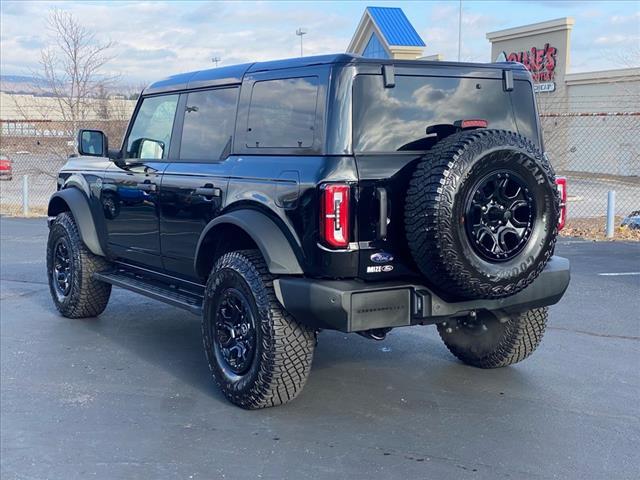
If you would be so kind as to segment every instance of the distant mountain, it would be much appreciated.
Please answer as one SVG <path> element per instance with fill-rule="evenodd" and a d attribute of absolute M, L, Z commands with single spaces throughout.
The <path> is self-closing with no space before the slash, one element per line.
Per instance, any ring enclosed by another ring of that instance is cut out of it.
<path fill-rule="evenodd" d="M 14 94 L 31 94 L 37 96 L 42 96 L 46 97 L 53 96 L 53 92 L 48 89 L 46 84 L 40 78 L 26 75 L 0 75 L 0 91 L 5 93 Z M 125 98 L 136 99 L 142 87 L 133 87 L 121 84 L 114 84 L 109 86 L 105 89 L 109 95 L 125 96 Z"/>
<path fill-rule="evenodd" d="M 18 75 L 0 75 L 0 82 L 23 83 L 31 83 L 38 84 L 38 79 L 32 76 Z"/>
<path fill-rule="evenodd" d="M 39 87 L 41 80 L 34 76 L 18 75 L 0 75 L 0 91 L 8 93 L 37 93 L 41 91 Z"/>

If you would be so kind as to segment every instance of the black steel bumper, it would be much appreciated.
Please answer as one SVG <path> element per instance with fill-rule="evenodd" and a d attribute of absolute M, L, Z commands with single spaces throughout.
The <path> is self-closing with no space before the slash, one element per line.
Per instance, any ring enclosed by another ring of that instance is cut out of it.
<path fill-rule="evenodd" d="M 273 282 L 278 300 L 298 321 L 314 328 L 328 329 L 351 332 L 380 328 L 439 323 L 449 317 L 462 316 L 472 311 L 487 310 L 492 311 L 517 312 L 555 304 L 560 300 L 568 286 L 570 278 L 570 268 L 568 259 L 553 256 L 537 279 L 522 291 L 509 297 L 498 299 L 485 299 L 456 302 L 445 301 L 425 286 L 402 282 L 368 283 L 357 280 L 319 280 L 296 277 L 281 277 Z"/>

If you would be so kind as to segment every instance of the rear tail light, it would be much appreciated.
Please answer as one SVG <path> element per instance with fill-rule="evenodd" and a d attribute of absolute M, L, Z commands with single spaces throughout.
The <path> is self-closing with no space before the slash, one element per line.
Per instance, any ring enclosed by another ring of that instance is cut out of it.
<path fill-rule="evenodd" d="M 488 121 L 483 119 L 465 119 L 463 120 L 459 120 L 454 122 L 454 126 L 458 127 L 462 129 L 479 128 L 488 128 Z"/>
<path fill-rule="evenodd" d="M 565 226 L 567 213 L 567 181 L 565 177 L 556 177 L 556 184 L 558 191 L 560 199 L 560 213 L 558 223 L 558 231 L 562 230 Z"/>
<path fill-rule="evenodd" d="M 327 184 L 321 187 L 321 209 L 320 230 L 323 241 L 331 247 L 338 248 L 348 247 L 349 241 L 349 207 L 350 189 L 349 185 L 343 184 Z"/>

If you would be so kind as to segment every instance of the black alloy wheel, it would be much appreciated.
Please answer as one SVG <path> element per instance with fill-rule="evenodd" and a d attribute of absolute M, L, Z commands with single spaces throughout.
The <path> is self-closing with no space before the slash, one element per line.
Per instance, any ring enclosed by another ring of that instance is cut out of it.
<path fill-rule="evenodd" d="M 70 294 L 73 277 L 72 266 L 69 246 L 67 238 L 61 237 L 56 242 L 54 246 L 52 277 L 52 284 L 59 299 L 61 300 L 67 297 Z"/>
<path fill-rule="evenodd" d="M 255 355 L 256 347 L 256 341 L 255 320 L 248 300 L 240 290 L 233 288 L 227 288 L 220 296 L 213 321 L 214 337 L 214 353 L 220 365 L 227 370 L 227 375 L 243 375 L 250 369 Z"/>
<path fill-rule="evenodd" d="M 516 173 L 504 170 L 499 170 L 490 173 L 476 183 L 470 190 L 466 203 L 464 222 L 469 241 L 475 252 L 487 261 L 500 262 L 510 260 L 520 253 L 527 243 L 531 235 L 536 218 L 536 207 L 535 200 L 525 181 Z"/>

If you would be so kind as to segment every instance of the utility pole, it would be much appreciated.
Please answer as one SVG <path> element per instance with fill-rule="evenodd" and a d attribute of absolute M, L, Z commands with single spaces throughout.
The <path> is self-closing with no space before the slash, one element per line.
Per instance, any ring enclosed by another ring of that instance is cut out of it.
<path fill-rule="evenodd" d="M 303 36 L 307 34 L 307 30 L 302 28 L 298 28 L 296 31 L 296 35 L 300 37 L 300 55 L 302 58 L 303 54 Z"/>
<path fill-rule="evenodd" d="M 216 69 L 218 66 L 218 64 L 221 60 L 221 58 L 217 56 L 213 56 L 211 60 L 215 65 Z"/>
<path fill-rule="evenodd" d="M 461 44 L 462 34 L 461 30 L 462 16 L 462 0 L 459 0 L 459 16 L 458 47 L 458 62 L 462 61 L 461 60 Z"/>

